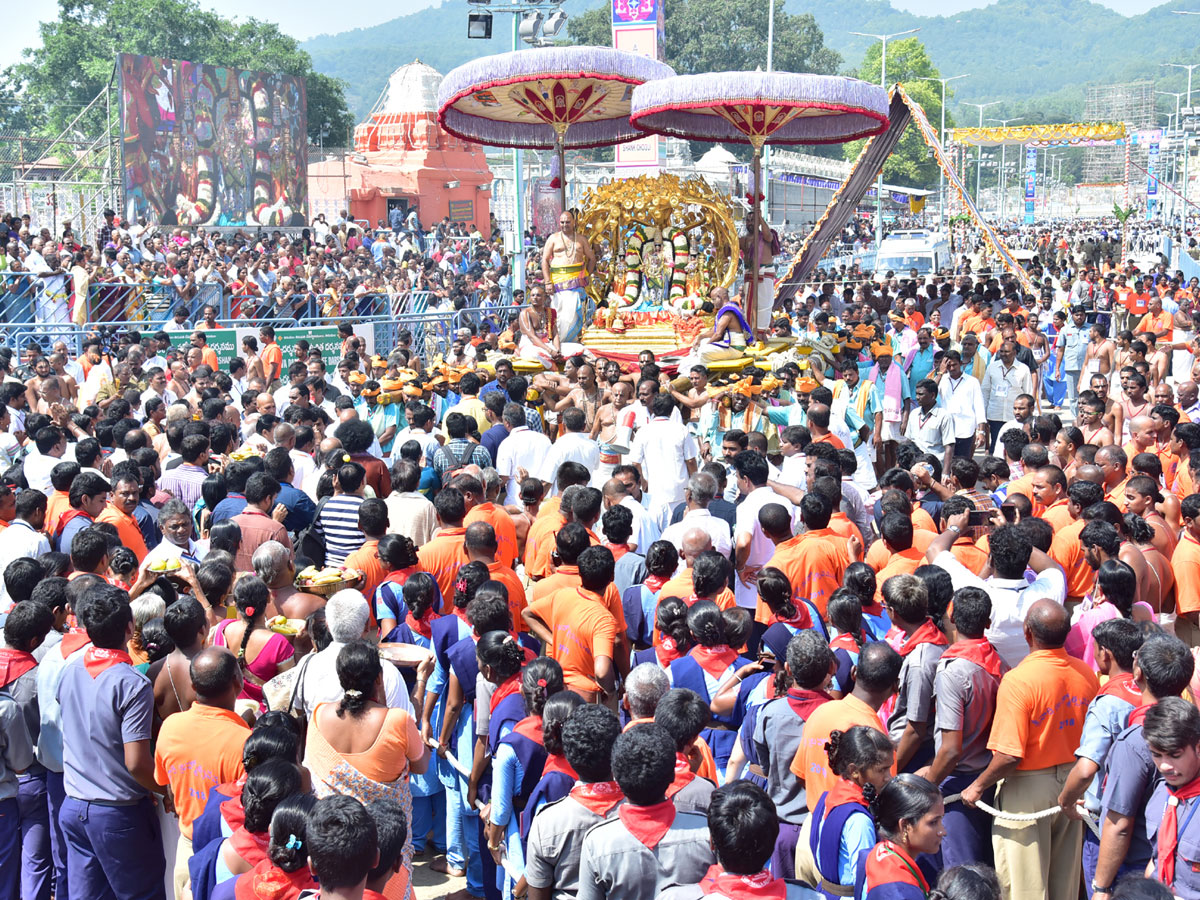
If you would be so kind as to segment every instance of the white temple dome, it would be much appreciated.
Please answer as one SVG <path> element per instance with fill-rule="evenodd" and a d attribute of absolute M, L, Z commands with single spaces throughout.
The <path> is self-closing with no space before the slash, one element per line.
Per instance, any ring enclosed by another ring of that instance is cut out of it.
<path fill-rule="evenodd" d="M 437 95 L 444 76 L 435 69 L 417 59 L 412 63 L 398 67 L 390 77 L 381 103 L 375 113 L 380 114 L 393 114 L 430 112 L 437 113 Z"/>

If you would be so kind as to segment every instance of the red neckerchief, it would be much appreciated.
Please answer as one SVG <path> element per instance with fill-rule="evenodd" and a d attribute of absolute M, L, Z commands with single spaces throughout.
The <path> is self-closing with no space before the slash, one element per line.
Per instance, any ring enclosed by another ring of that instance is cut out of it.
<path fill-rule="evenodd" d="M 542 777 L 554 773 L 560 773 L 566 775 L 573 781 L 578 781 L 578 775 L 563 755 L 557 754 L 548 754 L 543 768 Z"/>
<path fill-rule="evenodd" d="M 704 671 L 715 679 L 720 679 L 736 660 L 738 656 L 737 651 L 724 644 L 711 647 L 706 647 L 699 645 L 693 647 L 689 654 Z"/>
<path fill-rule="evenodd" d="M 784 880 L 775 878 L 767 869 L 753 875 L 740 875 L 726 872 L 720 865 L 712 865 L 699 884 L 704 896 L 716 895 L 734 900 L 787 900 L 787 886 Z"/>
<path fill-rule="evenodd" d="M 242 824 L 229 838 L 231 846 L 237 855 L 253 867 L 268 858 L 269 836 L 265 831 L 261 836 L 250 832 Z"/>
<path fill-rule="evenodd" d="M 1141 705 L 1142 695 L 1141 691 L 1135 684 L 1133 675 L 1129 673 L 1122 673 L 1110 678 L 1100 690 L 1099 695 L 1113 696 L 1130 703 L 1135 707 Z"/>
<path fill-rule="evenodd" d="M 132 665 L 132 660 L 129 654 L 123 650 L 99 648 L 92 646 L 85 651 L 84 660 L 84 666 L 90 676 L 94 679 L 110 668 L 123 663 Z"/>
<path fill-rule="evenodd" d="M 666 798 L 671 798 L 696 778 L 696 773 L 692 771 L 689 759 L 684 755 L 677 752 L 674 773 L 674 779 L 666 792 Z"/>
<path fill-rule="evenodd" d="M 921 644 L 931 644 L 937 646 L 944 646 L 948 644 L 947 638 L 936 626 L 931 620 L 927 619 L 909 638 L 896 648 L 901 656 L 907 656 Z"/>
<path fill-rule="evenodd" d="M 572 789 L 569 796 L 592 813 L 605 818 L 624 798 L 623 793 L 615 781 L 578 784 Z"/>
<path fill-rule="evenodd" d="M 799 630 L 807 630 L 813 627 L 812 619 L 807 607 L 801 603 L 793 603 L 794 607 L 797 611 L 793 617 L 785 619 L 773 614 L 768 625 L 779 623 L 783 623 Z"/>
<path fill-rule="evenodd" d="M 86 518 L 91 522 L 95 521 L 84 511 L 74 508 L 70 508 L 61 515 L 54 528 L 53 535 L 56 539 L 60 537 L 65 529 L 66 525 L 76 518 L 82 517 Z"/>
<path fill-rule="evenodd" d="M 5 647 L 0 649 L 0 689 L 4 688 L 37 666 L 37 663 L 32 653 Z"/>
<path fill-rule="evenodd" d="M 626 554 L 630 552 L 630 548 L 627 543 L 617 544 L 607 542 L 603 545 L 613 553 L 614 561 L 618 560 Z"/>
<path fill-rule="evenodd" d="M 294 872 L 286 872 L 275 865 L 268 859 L 263 859 L 249 872 L 237 879 L 234 888 L 235 900 L 296 900 L 303 891 L 314 889 L 317 885 L 308 867 L 304 866 Z"/>
<path fill-rule="evenodd" d="M 786 695 L 789 706 L 796 715 L 806 721 L 810 718 L 814 710 L 824 703 L 834 699 L 823 691 L 815 691 L 792 687 L 787 691 Z"/>
<path fill-rule="evenodd" d="M 418 566 L 412 566 L 389 572 L 383 581 L 395 583 L 402 586 L 410 576 L 420 570 Z"/>
<path fill-rule="evenodd" d="M 490 702 L 490 713 L 493 714 L 500 702 L 509 696 L 520 692 L 521 684 L 521 673 L 518 672 L 499 685 L 493 693 Z"/>
<path fill-rule="evenodd" d="M 957 658 L 965 659 L 981 667 L 995 677 L 1000 678 L 1006 667 L 1003 661 L 991 643 L 986 638 L 976 639 L 960 640 L 947 648 L 942 655 L 942 659 Z"/>
<path fill-rule="evenodd" d="M 672 801 L 667 800 L 650 806 L 636 806 L 626 803 L 619 808 L 618 815 L 623 824 L 633 837 L 649 849 L 654 849 L 669 830 L 676 817 L 676 810 Z"/>
<path fill-rule="evenodd" d="M 931 891 L 923 874 L 909 855 L 903 848 L 891 841 L 885 839 L 876 845 L 872 853 L 878 861 L 882 861 L 889 856 L 895 856 L 903 868 L 914 877 L 915 883 L 923 892 L 924 896 L 928 897 Z M 901 884 L 898 879 L 893 879 Z"/>
<path fill-rule="evenodd" d="M 854 636 L 848 633 L 843 633 L 836 636 L 829 644 L 831 650 L 835 650 L 842 649 L 852 653 L 858 653 L 860 648 L 858 643 Z"/>
<path fill-rule="evenodd" d="M 864 796 L 862 787 L 844 778 L 838 778 L 828 793 L 826 800 L 825 814 L 827 817 L 834 808 L 847 804 L 857 804 L 865 808 L 870 807 Z"/>
<path fill-rule="evenodd" d="M 468 626 L 469 629 L 473 627 L 467 617 L 466 609 L 460 608 L 456 606 L 453 611 L 454 615 L 464 624 Z"/>
<path fill-rule="evenodd" d="M 1131 711 L 1127 725 L 1132 726 L 1144 724 L 1144 720 L 1147 712 L 1154 704 L 1150 704 L 1138 705 Z"/>
<path fill-rule="evenodd" d="M 372 890 L 368 888 L 364 888 L 362 900 L 387 900 L 384 894 Z"/>
<path fill-rule="evenodd" d="M 654 649 L 659 663 L 663 668 L 667 668 L 674 661 L 681 658 L 682 654 L 679 651 L 676 641 L 671 637 L 667 635 L 661 635 L 659 642 Z"/>
<path fill-rule="evenodd" d="M 244 826 L 245 812 L 241 797 L 241 788 L 239 787 L 236 795 L 221 803 L 219 809 L 222 818 L 229 827 L 232 834 Z"/>
<path fill-rule="evenodd" d="M 90 638 L 87 634 L 85 629 L 81 628 L 70 628 L 61 641 L 61 652 L 64 660 L 68 658 L 74 653 L 86 646 L 90 643 Z"/>
<path fill-rule="evenodd" d="M 543 719 L 539 716 L 528 716 L 521 720 L 514 726 L 513 731 L 540 745 L 544 745 L 543 724 Z"/>
<path fill-rule="evenodd" d="M 1200 776 L 1186 785 L 1176 790 L 1167 785 L 1168 799 L 1158 833 L 1158 868 L 1159 880 L 1169 888 L 1173 888 L 1175 877 L 1175 860 L 1178 844 L 1177 804 L 1181 801 L 1200 797 Z"/>
<path fill-rule="evenodd" d="M 411 611 L 407 614 L 405 621 L 412 631 L 428 639 L 431 638 L 431 626 L 433 621 L 440 617 L 431 605 L 420 619 L 414 617 Z"/>
<path fill-rule="evenodd" d="M 667 582 L 669 578 L 654 575 L 650 575 L 644 580 L 643 585 L 649 589 L 652 593 L 657 594 Z"/>

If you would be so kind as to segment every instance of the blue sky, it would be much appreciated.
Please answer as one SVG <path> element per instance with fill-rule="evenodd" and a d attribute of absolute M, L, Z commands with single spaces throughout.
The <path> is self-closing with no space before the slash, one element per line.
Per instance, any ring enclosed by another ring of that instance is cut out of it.
<path fill-rule="evenodd" d="M 336 27 L 331 27 L 330 4 L 325 0 L 262 0 L 254 7 L 259 18 L 280 21 L 282 30 L 303 40 L 320 33 L 372 26 L 432 4 L 432 0 L 398 0 L 385 4 L 351 4 L 337 6 Z M 24 49 L 39 42 L 37 23 L 56 18 L 58 5 L 56 0 L 23 0 L 22 15 L 8 17 L 0 34 L 0 69 L 16 61 Z M 980 0 L 891 0 L 896 7 L 924 15 L 948 14 L 988 5 Z M 1126 15 L 1136 15 L 1156 6 L 1161 0 L 1096 0 L 1102 4 Z M 245 16 L 247 6 L 244 0 L 201 0 L 202 5 L 227 16 Z"/>

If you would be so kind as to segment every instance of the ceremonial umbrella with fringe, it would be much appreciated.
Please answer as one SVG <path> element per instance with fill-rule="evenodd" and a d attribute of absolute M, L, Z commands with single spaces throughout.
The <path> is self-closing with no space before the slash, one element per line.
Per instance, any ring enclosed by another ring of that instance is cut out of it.
<path fill-rule="evenodd" d="M 674 76 L 673 70 L 661 61 L 611 48 L 569 46 L 536 48 L 483 57 L 455 68 L 443 79 L 438 96 L 438 121 L 445 130 L 461 139 L 495 146 L 555 150 L 558 161 L 560 202 L 566 210 L 564 149 L 606 146 L 627 142 L 643 136 L 628 120 L 633 88 L 651 80 Z"/>
<path fill-rule="evenodd" d="M 634 90 L 629 121 L 643 131 L 695 140 L 746 143 L 753 147 L 753 190 L 750 196 L 752 217 L 749 232 L 753 237 L 750 284 L 745 310 L 750 326 L 757 329 L 755 296 L 758 284 L 760 216 L 761 150 L 764 144 L 814 144 L 843 143 L 880 134 L 888 128 L 888 95 L 881 86 L 846 77 L 778 72 L 725 72 L 669 77 L 645 83 Z"/>

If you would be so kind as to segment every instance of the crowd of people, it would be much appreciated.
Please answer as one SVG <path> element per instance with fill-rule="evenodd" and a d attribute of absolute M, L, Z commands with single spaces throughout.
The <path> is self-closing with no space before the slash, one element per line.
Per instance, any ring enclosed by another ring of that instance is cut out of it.
<path fill-rule="evenodd" d="M 181 348 L 164 332 L 99 333 L 81 346 L 0 350 L 0 611 L 0 900 L 412 898 L 414 865 L 466 880 L 457 898 L 819 898 L 868 900 L 1200 897 L 1200 722 L 1194 654 L 1200 643 L 1200 348 L 1192 315 L 1196 286 L 1171 273 L 1071 258 L 1031 267 L 1036 295 L 1014 277 L 984 271 L 810 284 L 764 328 L 812 351 L 722 374 L 713 354 L 755 342 L 739 297 L 713 291 L 711 323 L 675 355 L 623 364 L 563 342 L 542 283 L 509 333 L 465 332 L 435 366 L 403 331 L 397 348 L 368 348 L 348 329 L 336 360 L 301 341 L 287 359 L 267 324 L 223 367 L 208 344 L 216 309 L 202 311 Z"/>

